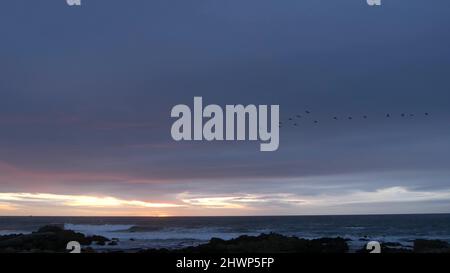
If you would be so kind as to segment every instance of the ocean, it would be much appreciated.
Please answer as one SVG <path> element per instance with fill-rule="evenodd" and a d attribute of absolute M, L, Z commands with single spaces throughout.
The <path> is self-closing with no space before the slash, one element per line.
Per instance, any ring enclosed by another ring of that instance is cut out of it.
<path fill-rule="evenodd" d="M 310 239 L 326 237 L 342 237 L 347 239 L 351 250 L 356 250 L 362 248 L 370 239 L 382 242 L 397 242 L 406 247 L 411 247 L 414 239 L 438 239 L 450 242 L 450 214 L 425 214 L 423 215 L 369 215 L 347 216 L 280 216 L 250 217 L 0 217 L 0 235 L 23 233 L 30 233 L 45 225 L 60 225 L 68 229 L 83 233 L 87 235 L 101 235 L 111 239 L 116 237 L 119 242 L 117 246 L 93 246 L 98 250 L 126 250 L 130 251 L 148 248 L 165 248 L 174 249 L 197 245 L 208 242 L 213 237 L 225 239 L 235 238 L 241 235 L 256 235 L 273 232 L 285 235 Z"/>

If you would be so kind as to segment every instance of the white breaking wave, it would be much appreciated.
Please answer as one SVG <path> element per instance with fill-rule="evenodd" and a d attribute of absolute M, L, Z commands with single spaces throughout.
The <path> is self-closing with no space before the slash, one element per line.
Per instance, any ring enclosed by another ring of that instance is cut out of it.
<path fill-rule="evenodd" d="M 74 224 L 66 223 L 65 225 L 64 223 L 64 228 L 68 230 L 72 230 L 78 232 L 88 235 L 101 235 L 105 233 L 117 232 L 121 231 L 125 231 L 134 226 L 132 225 L 126 225 L 106 224 L 102 225 L 82 224 Z"/>

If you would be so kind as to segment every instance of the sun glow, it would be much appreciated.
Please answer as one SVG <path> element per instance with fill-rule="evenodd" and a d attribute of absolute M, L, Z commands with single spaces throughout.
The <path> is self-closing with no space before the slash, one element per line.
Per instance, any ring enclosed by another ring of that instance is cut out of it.
<path fill-rule="evenodd" d="M 18 209 L 15 206 L 8 203 L 0 203 L 0 211 L 13 211 Z"/>
<path fill-rule="evenodd" d="M 110 196 L 103 197 L 80 195 L 64 195 L 41 193 L 0 193 L 0 201 L 29 202 L 52 203 L 58 203 L 65 206 L 78 207 L 124 207 L 147 208 L 168 208 L 181 207 L 184 205 L 168 203 L 159 203 L 140 201 L 119 199 L 114 197 L 108 197 Z"/>

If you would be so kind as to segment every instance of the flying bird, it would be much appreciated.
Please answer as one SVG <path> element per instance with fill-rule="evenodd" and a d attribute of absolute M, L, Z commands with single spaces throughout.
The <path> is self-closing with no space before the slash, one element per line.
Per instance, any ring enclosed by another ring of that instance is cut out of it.
<path fill-rule="evenodd" d="M 390 114 L 387 114 L 386 117 L 389 118 L 390 116 Z"/>
<path fill-rule="evenodd" d="M 308 111 L 305 111 L 305 113 L 310 114 L 312 112 Z"/>

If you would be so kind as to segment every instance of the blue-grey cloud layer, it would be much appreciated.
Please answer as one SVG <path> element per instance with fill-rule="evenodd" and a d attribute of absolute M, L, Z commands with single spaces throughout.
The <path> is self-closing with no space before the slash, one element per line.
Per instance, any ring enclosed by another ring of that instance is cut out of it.
<path fill-rule="evenodd" d="M 93 192 L 127 196 L 161 196 L 186 192 L 217 194 L 293 191 L 300 194 L 339 193 L 335 186 L 366 191 L 398 186 L 438 192 L 449 188 L 450 136 L 450 51 L 449 19 L 450 3 L 446 1 L 386 1 L 381 8 L 369 8 L 364 1 L 255 1 L 111 1 L 85 0 L 81 8 L 70 8 L 62 1 L 34 1 L 16 0 L 3 3 L 0 12 L 0 161 L 16 168 L 23 178 L 10 174 L 1 179 L 2 191 L 35 191 L 43 184 L 48 191 L 81 193 L 85 189 Z M 174 143 L 170 136 L 170 108 L 179 103 L 191 104 L 195 95 L 204 96 L 205 103 L 280 104 L 282 119 L 310 110 L 310 117 L 303 117 L 298 127 L 282 126 L 280 151 L 261 154 L 256 143 Z M 36 178 L 35 173 L 55 174 L 56 178 Z M 312 190 L 294 187 L 299 184 L 313 186 Z M 67 173 L 80 175 L 59 178 Z M 402 118 L 401 113 L 416 114 Z"/>

